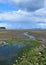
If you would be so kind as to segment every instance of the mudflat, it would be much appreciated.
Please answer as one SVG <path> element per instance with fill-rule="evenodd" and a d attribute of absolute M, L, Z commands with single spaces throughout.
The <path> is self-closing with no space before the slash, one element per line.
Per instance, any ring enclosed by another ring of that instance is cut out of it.
<path fill-rule="evenodd" d="M 25 36 L 24 33 L 27 32 L 28 32 L 29 35 L 31 35 L 35 36 L 37 40 L 41 40 L 42 39 L 46 40 L 46 30 L 0 30 L 0 40 L 4 40 L 11 39 L 27 39 L 29 38 Z"/>

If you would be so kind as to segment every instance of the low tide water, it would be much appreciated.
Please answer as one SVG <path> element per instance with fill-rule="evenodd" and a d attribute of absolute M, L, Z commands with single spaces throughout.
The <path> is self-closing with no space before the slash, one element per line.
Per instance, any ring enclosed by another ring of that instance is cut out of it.
<path fill-rule="evenodd" d="M 26 46 L 30 46 L 30 44 L 28 42 L 27 44 L 23 43 L 14 42 L 10 44 L 8 42 L 8 45 L 5 41 L 5 45 L 0 46 L 0 60 L 1 62 L 5 62 L 6 65 L 9 63 L 10 65 L 14 58 L 16 59 L 18 57 L 18 53 L 22 53 L 21 52 Z"/>

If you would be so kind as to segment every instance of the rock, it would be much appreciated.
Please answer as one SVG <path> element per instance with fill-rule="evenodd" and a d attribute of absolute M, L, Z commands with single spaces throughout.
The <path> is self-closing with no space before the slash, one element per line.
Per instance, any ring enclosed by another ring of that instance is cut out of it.
<path fill-rule="evenodd" d="M 4 41 L 0 41 L 0 46 L 3 46 L 9 44 Z"/>

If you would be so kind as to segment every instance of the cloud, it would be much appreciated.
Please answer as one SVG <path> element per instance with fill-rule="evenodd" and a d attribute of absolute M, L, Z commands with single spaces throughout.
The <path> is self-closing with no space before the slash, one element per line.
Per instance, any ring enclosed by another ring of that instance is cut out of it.
<path fill-rule="evenodd" d="M 46 8 L 42 8 L 40 9 L 35 11 L 35 16 L 40 17 L 41 17 L 45 18 L 46 16 Z"/>
<path fill-rule="evenodd" d="M 43 22 L 44 21 L 45 23 L 46 19 L 46 9 L 42 8 L 44 9 L 40 9 L 34 12 L 28 12 L 21 10 L 16 11 L 6 12 L 0 13 L 0 21 L 9 21 L 22 22 L 33 22 L 31 21 L 35 22 L 33 21 L 37 22 L 42 21 Z"/>
<path fill-rule="evenodd" d="M 45 0 L 41 0 L 39 1 L 39 0 L 2 0 L 2 1 L 0 0 L 0 3 L 4 3 L 4 4 L 7 3 L 13 6 L 13 7 L 15 6 L 15 7 L 19 7 L 19 10 L 15 11 L 15 10 L 12 10 L 12 11 L 5 11 L 0 13 L 0 21 L 3 21 L 3 23 L 1 25 L 6 26 L 8 28 L 10 27 L 10 28 L 16 28 L 17 30 L 18 28 L 39 28 L 40 27 L 40 28 L 44 28 L 44 24 L 46 29 L 46 7 L 45 7 L 46 5 L 43 4 L 45 3 Z M 5 22 L 5 25 L 4 22 Z M 31 11 L 29 12 L 29 11 Z M 8 23 L 10 23 L 8 24 Z M 14 24 L 13 24 L 14 23 Z M 4 25 L 3 24 L 4 24 Z M 14 25 L 14 26 L 13 26 Z"/>
<path fill-rule="evenodd" d="M 44 23 L 40 23 L 38 24 L 39 28 L 44 29 L 46 29 L 46 23 L 42 24 Z"/>
<path fill-rule="evenodd" d="M 45 17 L 46 13 L 46 9 L 45 8 L 41 8 L 43 9 L 40 9 L 34 12 L 28 12 L 21 10 L 16 11 L 6 12 L 0 13 L 0 21 L 3 21 L 3 24 L 0 24 L 1 25 L 8 27 L 6 28 L 19 29 L 25 29 L 26 27 L 26 29 L 30 28 L 28 29 L 32 28 L 46 28 L 46 15 Z M 5 21 L 6 24 L 4 24 Z M 13 25 L 14 25 L 14 26 L 13 27 Z M 45 27 L 44 26 L 45 24 Z"/>
<path fill-rule="evenodd" d="M 34 12 L 28 12 L 21 10 L 16 11 L 6 12 L 0 13 L 0 21 L 9 21 L 22 22 L 46 22 L 46 9 L 44 8 L 42 8 Z"/>
<path fill-rule="evenodd" d="M 37 0 L 12 0 L 12 2 L 16 4 L 13 5 L 15 5 L 22 9 L 22 10 L 33 11 L 34 11 L 43 7 L 44 6 L 43 2 L 44 4 L 44 0 L 39 0 L 41 1 Z"/>
<path fill-rule="evenodd" d="M 17 21 L 15 22 L 19 21 L 23 21 L 23 22 L 31 19 L 32 15 L 32 13 L 20 10 L 16 11 L 6 12 L 0 13 L 0 21 L 6 20 L 7 21 Z"/>
<path fill-rule="evenodd" d="M 43 7 L 44 5 L 44 1 L 46 0 L 0 0 L 0 4 L 1 3 L 5 2 L 3 3 L 9 3 L 13 5 L 14 6 L 18 7 L 23 10 L 30 11 L 34 11 Z"/>

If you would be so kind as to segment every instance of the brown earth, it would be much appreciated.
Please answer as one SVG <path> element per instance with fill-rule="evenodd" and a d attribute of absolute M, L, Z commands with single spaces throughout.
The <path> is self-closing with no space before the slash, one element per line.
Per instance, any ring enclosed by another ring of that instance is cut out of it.
<path fill-rule="evenodd" d="M 29 35 L 32 35 L 36 37 L 36 39 L 41 40 L 42 39 L 46 40 L 46 30 L 0 30 L 0 40 L 4 40 L 11 39 L 29 39 L 25 36 L 24 35 L 23 33 L 25 32 L 28 32 Z"/>

